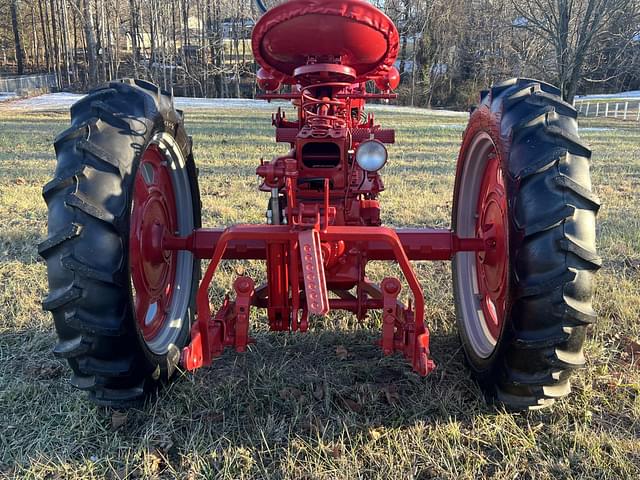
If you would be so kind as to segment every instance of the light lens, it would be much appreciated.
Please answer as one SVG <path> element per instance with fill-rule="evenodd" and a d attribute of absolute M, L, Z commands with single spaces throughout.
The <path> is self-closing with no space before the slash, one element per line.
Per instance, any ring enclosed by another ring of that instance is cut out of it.
<path fill-rule="evenodd" d="M 383 144 L 377 140 L 369 140 L 360 144 L 356 152 L 356 160 L 360 167 L 367 171 L 372 172 L 380 170 L 386 163 L 388 155 L 387 156 L 387 151 Z"/>

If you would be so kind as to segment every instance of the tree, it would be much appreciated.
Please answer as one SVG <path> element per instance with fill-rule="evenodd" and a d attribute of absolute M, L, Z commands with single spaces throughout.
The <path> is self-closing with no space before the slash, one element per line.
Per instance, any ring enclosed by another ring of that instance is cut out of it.
<path fill-rule="evenodd" d="M 400 102 L 420 106 L 440 106 L 464 108 L 477 101 L 478 91 L 497 81 L 514 76 L 537 78 L 560 85 L 566 99 L 571 100 L 577 89 L 584 94 L 640 89 L 640 0 L 368 0 L 384 10 L 395 23 L 400 33 L 400 51 L 397 66 L 401 73 Z M 254 78 L 257 67 L 251 54 L 250 30 L 262 15 L 253 0 L 0 0 L 0 73 L 25 73 L 55 72 L 59 87 L 79 91 L 119 77 L 133 77 L 154 81 L 177 95 L 219 97 L 256 95 Z M 272 8 L 286 0 L 263 0 L 267 7 Z"/>
<path fill-rule="evenodd" d="M 90 86 L 95 86 L 98 81 L 97 48 L 93 19 L 92 5 L 90 0 L 77 0 L 77 8 L 82 14 L 82 18 L 86 41 L 86 50 L 87 56 Z"/>
<path fill-rule="evenodd" d="M 591 70 L 589 60 L 601 46 L 616 40 L 622 49 L 633 35 L 633 31 L 624 32 L 614 35 L 611 29 L 620 19 L 638 16 L 638 0 L 513 0 L 515 10 L 521 16 L 517 21 L 517 26 L 546 41 L 552 49 L 555 66 L 556 83 L 562 91 L 563 98 L 568 102 L 572 102 L 582 78 Z"/>
<path fill-rule="evenodd" d="M 21 35 L 20 28 L 18 20 L 19 16 L 19 11 L 18 4 L 17 0 L 11 0 L 10 7 L 11 16 L 15 47 L 15 54 L 17 65 L 17 74 L 21 76 L 24 72 L 24 53 L 22 45 Z"/>

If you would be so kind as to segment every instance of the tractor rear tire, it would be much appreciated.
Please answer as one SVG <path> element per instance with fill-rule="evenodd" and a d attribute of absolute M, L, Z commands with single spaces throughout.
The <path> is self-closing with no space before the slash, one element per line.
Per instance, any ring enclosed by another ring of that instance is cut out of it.
<path fill-rule="evenodd" d="M 137 405 L 175 373 L 182 349 L 188 340 L 195 307 L 195 296 L 200 276 L 200 263 L 188 252 L 165 254 L 151 270 L 167 293 L 157 293 L 164 303 L 148 301 L 142 324 L 136 313 L 137 298 L 141 296 L 140 285 L 133 285 L 133 267 L 131 258 L 135 202 L 140 177 L 151 178 L 148 190 L 154 190 L 152 209 L 158 219 L 162 211 L 173 210 L 176 221 L 172 233 L 186 234 L 200 226 L 200 200 L 190 138 L 185 133 L 182 113 L 174 109 L 171 96 L 149 82 L 123 79 L 94 90 L 71 107 L 71 127 L 55 139 L 57 162 L 55 178 L 43 187 L 43 196 L 48 206 L 48 237 L 39 246 L 39 253 L 47 262 L 49 293 L 42 306 L 52 313 L 58 338 L 53 354 L 67 360 L 72 370 L 71 385 L 88 392 L 96 404 L 120 408 Z M 162 207 L 161 177 L 171 191 Z M 145 326 L 156 328 L 156 337 L 143 332 Z M 149 165 L 139 169 L 149 153 Z M 175 285 L 181 285 L 181 292 L 176 292 Z M 173 200 L 181 205 L 167 205 Z"/>
<path fill-rule="evenodd" d="M 570 392 L 569 378 L 573 370 L 584 365 L 583 347 L 587 327 L 597 319 L 592 306 L 594 272 L 602 265 L 596 251 L 595 221 L 600 202 L 592 191 L 589 168 L 591 150 L 577 136 L 577 110 L 561 99 L 559 90 L 548 84 L 530 79 L 511 79 L 483 92 L 480 105 L 472 112 L 459 155 L 453 204 L 452 227 L 456 234 L 464 238 L 484 235 L 491 239 L 484 253 L 463 252 L 456 254 L 453 263 L 453 280 L 458 330 L 468 363 L 474 376 L 490 400 L 514 410 L 536 409 L 547 406 Z"/>

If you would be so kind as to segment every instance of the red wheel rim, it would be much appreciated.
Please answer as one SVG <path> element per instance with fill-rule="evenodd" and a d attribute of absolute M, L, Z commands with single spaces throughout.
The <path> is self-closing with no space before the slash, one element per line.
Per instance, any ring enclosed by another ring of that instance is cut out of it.
<path fill-rule="evenodd" d="M 508 284 L 507 278 L 508 266 L 507 229 L 507 199 L 503 172 L 499 159 L 494 153 L 488 157 L 483 175 L 479 194 L 476 227 L 476 235 L 485 239 L 485 251 L 476 254 L 476 267 L 480 306 L 483 314 L 486 329 L 496 342 L 502 330 L 505 318 Z"/>
<path fill-rule="evenodd" d="M 162 238 L 165 231 L 175 232 L 177 228 L 177 216 L 175 195 L 168 162 L 156 144 L 151 144 L 143 154 L 134 180 L 133 199 L 130 224 L 129 253 L 131 275 L 134 293 L 135 318 L 139 329 L 145 341 L 149 342 L 156 337 L 167 321 L 176 277 L 176 252 L 161 251 Z"/>

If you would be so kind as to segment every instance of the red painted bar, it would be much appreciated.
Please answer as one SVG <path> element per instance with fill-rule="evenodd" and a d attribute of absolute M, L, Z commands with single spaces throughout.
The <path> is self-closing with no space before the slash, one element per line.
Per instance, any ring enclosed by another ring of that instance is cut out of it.
<path fill-rule="evenodd" d="M 409 260 L 450 260 L 455 253 L 462 251 L 484 251 L 484 239 L 460 239 L 448 229 L 398 229 L 396 232 Z M 287 226 L 256 226 L 265 230 L 261 238 L 231 241 L 222 258 L 227 259 L 266 259 L 266 238 L 270 238 L 274 241 L 281 241 L 297 237 L 297 232 L 292 230 Z M 199 229 L 187 237 L 164 236 L 162 244 L 164 250 L 190 250 L 197 258 L 206 259 L 212 257 L 216 245 L 225 229 Z M 383 242 L 372 240 L 367 241 L 355 240 L 361 242 L 369 260 L 395 260 L 395 255 L 390 246 Z M 350 233 L 366 234 L 367 229 L 376 227 L 330 227 L 327 232 L 320 232 L 321 241 L 347 239 Z"/>
<path fill-rule="evenodd" d="M 347 94 L 339 94 L 335 95 L 335 98 L 342 99 L 363 99 L 367 100 L 376 99 L 397 99 L 399 94 L 389 93 L 349 93 Z M 268 94 L 256 95 L 256 99 L 269 101 L 274 100 L 294 100 L 302 98 L 300 93 L 277 93 L 275 94 Z"/>

